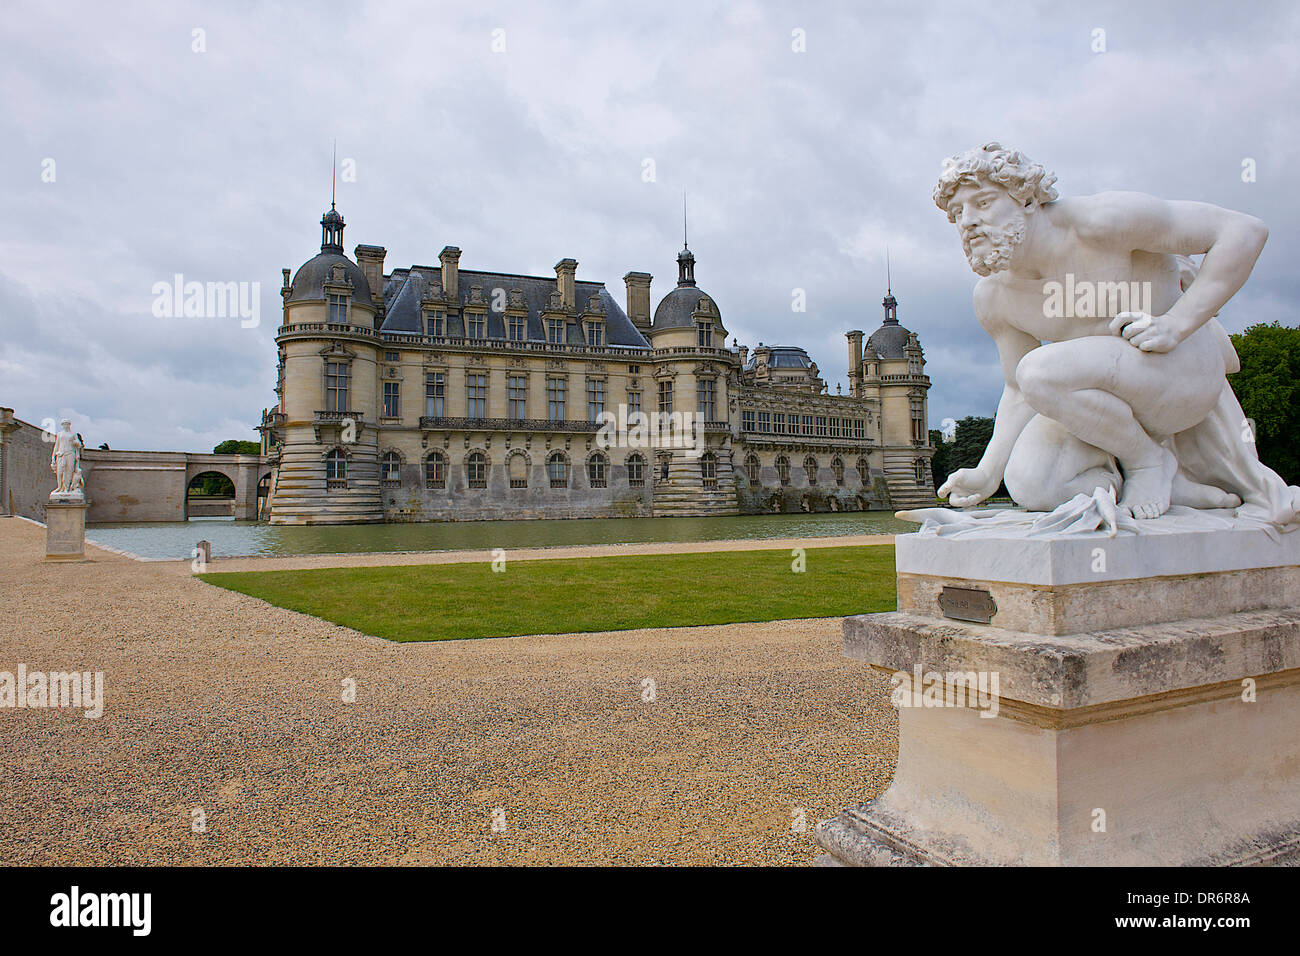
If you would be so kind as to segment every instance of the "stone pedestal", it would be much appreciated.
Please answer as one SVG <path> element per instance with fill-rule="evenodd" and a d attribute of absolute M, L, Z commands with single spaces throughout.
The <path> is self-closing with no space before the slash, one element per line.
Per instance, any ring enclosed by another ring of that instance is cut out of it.
<path fill-rule="evenodd" d="M 1300 534 L 1273 536 L 1261 530 L 1219 530 L 1193 533 L 1029 539 L 954 539 L 908 534 L 897 539 L 899 611 L 846 619 L 844 653 L 892 675 L 900 711 L 899 759 L 894 781 L 883 794 L 818 825 L 816 838 L 829 853 L 819 863 L 863 865 L 1219 865 L 1296 862 L 1300 852 Z M 969 618 L 992 610 L 989 624 L 945 618 L 943 608 Z"/>
<path fill-rule="evenodd" d="M 85 528 L 87 504 L 84 498 L 59 500 L 51 497 L 46 506 L 47 547 L 46 561 L 85 561 Z"/>

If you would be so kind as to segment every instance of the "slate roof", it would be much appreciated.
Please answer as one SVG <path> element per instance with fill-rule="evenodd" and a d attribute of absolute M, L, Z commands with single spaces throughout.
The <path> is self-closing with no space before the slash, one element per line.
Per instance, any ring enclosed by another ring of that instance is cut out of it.
<path fill-rule="evenodd" d="M 352 300 L 368 307 L 372 306 L 371 293 L 366 277 L 358 264 L 340 253 L 323 251 L 302 265 L 292 279 L 290 294 L 287 302 L 324 299 L 324 282 L 331 276 L 334 265 L 339 264 L 344 265 L 344 274 L 353 284 Z"/>
<path fill-rule="evenodd" d="M 909 330 L 899 324 L 896 320 L 892 322 L 887 321 L 867 339 L 867 346 L 874 349 L 881 359 L 900 359 L 905 357 L 904 349 L 911 334 Z"/>
<path fill-rule="evenodd" d="M 458 283 L 459 300 L 462 306 L 468 302 L 472 286 L 481 286 L 483 301 L 489 304 L 487 315 L 487 338 L 506 339 L 505 314 L 492 311 L 490 307 L 494 289 L 521 290 L 527 310 L 527 341 L 546 342 L 541 314 L 548 307 L 550 295 L 557 287 L 555 278 L 538 277 L 460 269 Z M 409 268 L 394 270 L 387 278 L 384 290 L 385 316 L 381 332 L 423 334 L 420 302 L 430 286 L 430 279 L 441 279 L 441 267 L 415 265 Z M 575 284 L 575 297 L 578 313 L 585 312 L 590 296 L 597 295 L 605 311 L 605 341 L 608 346 L 649 348 L 648 342 L 632 323 L 619 304 L 602 283 L 578 280 Z M 463 317 L 449 314 L 447 318 L 447 336 L 452 337 L 464 336 Z M 579 346 L 585 344 L 580 323 L 570 323 L 566 330 L 568 344 Z"/>
<path fill-rule="evenodd" d="M 772 346 L 768 364 L 768 368 L 807 368 L 811 367 L 811 361 L 806 351 L 801 347 L 778 346 Z M 757 363 L 756 355 L 751 355 L 745 369 L 753 369 Z"/>

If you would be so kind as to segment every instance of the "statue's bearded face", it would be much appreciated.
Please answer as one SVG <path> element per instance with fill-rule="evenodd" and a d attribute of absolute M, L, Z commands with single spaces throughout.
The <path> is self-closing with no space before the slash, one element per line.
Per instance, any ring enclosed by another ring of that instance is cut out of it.
<path fill-rule="evenodd" d="M 1027 219 L 1024 207 L 1000 186 L 985 181 L 961 186 L 956 191 L 948 207 L 949 214 L 959 228 L 963 249 L 973 270 L 982 277 L 1009 268 L 1025 236 Z"/>

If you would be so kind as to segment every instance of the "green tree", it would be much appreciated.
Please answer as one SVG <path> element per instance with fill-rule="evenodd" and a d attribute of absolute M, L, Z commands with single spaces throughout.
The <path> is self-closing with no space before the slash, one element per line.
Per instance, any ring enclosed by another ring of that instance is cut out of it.
<path fill-rule="evenodd" d="M 949 462 L 949 444 L 943 441 L 942 430 L 930 429 L 929 434 L 929 441 L 931 446 L 935 448 L 935 452 L 931 460 L 931 466 L 934 484 L 937 490 L 946 480 L 952 469 Z"/>
<path fill-rule="evenodd" d="M 931 441 L 936 447 L 936 455 L 932 463 L 935 476 L 936 490 L 949 475 L 962 468 L 973 468 L 978 465 L 992 436 L 994 424 L 993 417 L 969 416 L 957 421 L 953 442 L 942 443 L 940 431 L 930 431 Z M 1007 497 L 1008 493 L 1003 483 L 993 497 Z M 939 476 L 939 466 L 944 469 L 943 480 Z M 940 462 L 938 467 L 933 462 Z"/>
<path fill-rule="evenodd" d="M 220 443 L 212 449 L 214 454 L 234 454 L 259 455 L 261 451 L 261 442 L 230 439 Z"/>
<path fill-rule="evenodd" d="M 1230 337 L 1241 361 L 1241 370 L 1228 377 L 1246 416 L 1254 421 L 1256 446 L 1260 459 L 1292 485 L 1300 484 L 1300 328 L 1285 327 L 1277 323 L 1267 324 L 1260 323 Z"/>

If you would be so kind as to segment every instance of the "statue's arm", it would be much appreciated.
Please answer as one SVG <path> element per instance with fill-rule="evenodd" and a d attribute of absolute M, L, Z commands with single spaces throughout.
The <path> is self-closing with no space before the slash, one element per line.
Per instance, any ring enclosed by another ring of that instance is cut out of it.
<path fill-rule="evenodd" d="M 1136 325 L 1118 315 L 1113 324 L 1115 332 L 1120 332 L 1135 345 L 1148 351 L 1169 351 L 1211 319 L 1246 282 L 1268 238 L 1268 228 L 1256 217 L 1201 202 L 1164 200 L 1141 193 L 1113 192 L 1092 197 L 1081 209 L 1078 226 L 1081 238 L 1109 244 L 1121 238 L 1131 250 L 1187 256 L 1205 254 L 1197 276 L 1187 290 L 1164 315 Z"/>
<path fill-rule="evenodd" d="M 978 465 L 973 469 L 961 469 L 951 475 L 937 493 L 939 497 L 948 497 L 951 505 L 958 507 L 973 506 L 993 494 L 1001 483 L 1013 448 L 1022 431 L 1035 414 L 1023 397 L 1016 381 L 1016 370 L 1022 358 L 1041 344 L 1039 340 L 1008 323 L 999 316 L 991 283 L 986 278 L 976 285 L 974 300 L 976 316 L 997 347 L 1005 384 L 996 414 L 992 436 Z"/>

